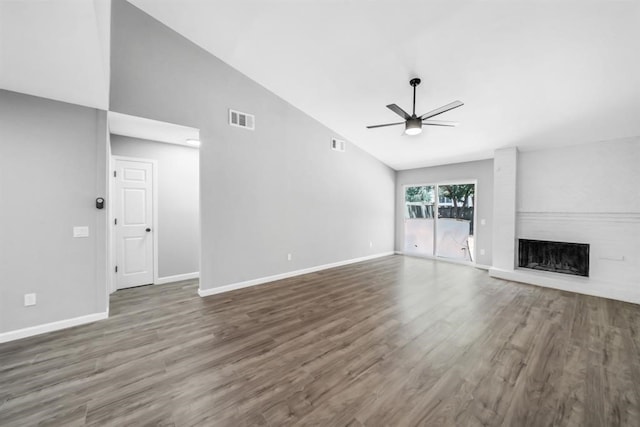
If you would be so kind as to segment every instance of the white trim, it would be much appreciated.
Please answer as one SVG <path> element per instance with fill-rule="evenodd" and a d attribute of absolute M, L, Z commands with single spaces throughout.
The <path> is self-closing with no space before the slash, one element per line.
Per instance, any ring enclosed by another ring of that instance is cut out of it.
<path fill-rule="evenodd" d="M 158 161 L 154 159 L 114 155 L 112 155 L 112 164 L 109 172 L 110 178 L 109 182 L 112 183 L 111 179 L 115 179 L 113 172 L 115 169 L 116 161 L 120 160 L 143 163 L 150 163 L 152 166 L 152 205 L 153 207 L 152 218 L 153 259 L 153 284 L 157 284 L 158 278 L 158 221 Z M 114 268 L 117 261 L 117 244 L 115 244 L 115 236 L 116 230 L 113 221 L 113 214 L 110 220 L 111 231 L 110 235 L 114 242 L 114 259 L 112 260 L 111 275 L 115 289 L 112 291 L 118 290 L 116 274 Z M 113 211 L 113 206 L 110 202 L 111 211 Z"/>
<path fill-rule="evenodd" d="M 108 233 L 109 247 L 110 249 L 107 256 L 107 277 L 109 285 L 108 288 L 109 290 L 107 300 L 109 300 L 109 295 L 116 291 L 117 289 L 116 275 L 114 269 L 117 257 L 116 254 L 116 248 L 114 222 L 114 207 L 113 200 L 115 192 L 114 187 L 115 187 L 113 173 L 115 167 L 115 163 L 112 155 L 110 138 L 111 134 L 109 134 L 109 160 L 107 174 L 107 184 L 108 200 L 107 204 L 108 214 Z"/>
<path fill-rule="evenodd" d="M 49 323 L 21 329 L 2 333 L 0 333 L 0 343 L 7 342 L 45 333 L 56 331 L 101 320 L 108 318 L 108 310 L 107 312 L 97 313 Z"/>
<path fill-rule="evenodd" d="M 516 215 L 520 221 L 551 221 L 556 222 L 561 221 L 570 222 L 579 221 L 627 223 L 636 223 L 640 222 L 640 213 L 636 212 L 543 212 L 517 211 Z"/>
<path fill-rule="evenodd" d="M 489 269 L 489 275 L 494 278 L 534 285 L 582 294 L 612 299 L 639 304 L 640 304 L 640 290 L 636 289 L 630 289 L 629 286 L 623 287 L 616 283 L 600 281 L 584 277 L 574 276 L 561 277 L 562 275 L 555 273 L 540 271 L 531 271 L 519 269 L 511 270 L 506 270 L 493 267 Z"/>
<path fill-rule="evenodd" d="M 157 278 L 154 282 L 155 285 L 158 285 L 186 280 L 197 279 L 201 276 L 199 272 L 191 272 L 193 273 L 188 273 L 176 275 L 161 277 Z"/>
<path fill-rule="evenodd" d="M 231 284 L 204 290 L 200 288 L 198 290 L 198 294 L 200 297 L 204 297 L 231 291 L 248 287 L 255 286 L 275 281 L 306 274 L 337 267 L 374 259 L 387 256 L 394 255 L 394 251 L 390 251 L 377 254 L 321 265 L 304 269 L 297 270 L 279 274 L 250 280 Z"/>
<path fill-rule="evenodd" d="M 153 212 L 152 216 L 153 230 L 152 234 L 153 240 L 153 257 L 154 269 L 153 274 L 154 284 L 157 283 L 159 276 L 159 249 L 158 238 L 159 230 L 158 223 L 159 209 L 158 196 L 159 194 L 158 189 L 159 185 L 158 172 L 158 161 L 154 159 L 151 161 L 153 165 L 153 169 L 152 173 L 153 177 L 152 188 L 152 196 Z"/>

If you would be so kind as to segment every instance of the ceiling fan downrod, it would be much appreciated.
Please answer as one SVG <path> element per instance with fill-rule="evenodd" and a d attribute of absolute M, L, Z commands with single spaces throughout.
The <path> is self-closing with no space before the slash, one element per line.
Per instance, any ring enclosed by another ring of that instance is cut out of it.
<path fill-rule="evenodd" d="M 413 104 L 412 117 L 416 117 L 415 112 L 416 92 L 416 86 L 420 84 L 421 83 L 421 79 L 417 78 L 414 78 L 410 80 L 410 84 L 413 88 Z"/>

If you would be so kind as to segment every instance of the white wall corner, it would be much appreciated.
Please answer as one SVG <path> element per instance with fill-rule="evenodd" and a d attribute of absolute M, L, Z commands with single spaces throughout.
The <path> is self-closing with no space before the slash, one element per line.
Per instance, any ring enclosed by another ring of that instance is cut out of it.
<path fill-rule="evenodd" d="M 513 270 L 515 263 L 516 231 L 517 181 L 517 165 L 518 151 L 516 147 L 495 150 L 494 161 L 494 193 L 493 224 L 493 267 L 503 270 Z"/>

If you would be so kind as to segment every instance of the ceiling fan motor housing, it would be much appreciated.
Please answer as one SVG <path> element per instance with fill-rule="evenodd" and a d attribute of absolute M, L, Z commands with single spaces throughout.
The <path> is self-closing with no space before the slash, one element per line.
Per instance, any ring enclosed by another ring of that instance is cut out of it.
<path fill-rule="evenodd" d="M 405 129 L 405 133 L 409 135 L 415 135 L 419 134 L 422 130 L 422 120 L 418 117 L 413 117 L 406 120 Z"/>

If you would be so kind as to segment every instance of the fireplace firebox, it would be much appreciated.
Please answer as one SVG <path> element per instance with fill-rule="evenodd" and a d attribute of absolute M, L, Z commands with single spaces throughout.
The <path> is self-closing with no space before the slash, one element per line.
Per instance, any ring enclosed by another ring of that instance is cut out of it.
<path fill-rule="evenodd" d="M 589 244 L 577 243 L 519 239 L 518 267 L 580 276 L 589 277 Z"/>

